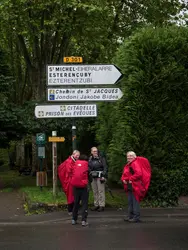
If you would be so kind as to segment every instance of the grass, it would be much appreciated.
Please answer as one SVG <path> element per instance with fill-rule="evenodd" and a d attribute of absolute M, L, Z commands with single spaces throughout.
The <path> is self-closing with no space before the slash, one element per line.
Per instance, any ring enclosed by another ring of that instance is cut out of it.
<path fill-rule="evenodd" d="M 36 177 L 28 176 L 23 176 L 25 175 L 19 176 L 19 175 L 18 171 L 8 170 L 10 171 L 1 172 L 0 177 L 1 186 L 4 188 L 18 188 L 26 186 L 35 186 L 36 184 Z"/>
<path fill-rule="evenodd" d="M 12 188 L 3 188 L 5 189 L 1 189 L 0 192 L 6 193 L 13 192 L 15 190 Z"/>
<path fill-rule="evenodd" d="M 23 176 L 25 175 L 19 176 L 18 171 L 8 170 L 0 173 L 0 188 L 2 188 L 0 192 L 11 192 L 15 189 L 19 189 L 21 192 L 25 194 L 29 202 L 26 202 L 24 205 L 25 210 L 29 215 L 30 211 L 29 204 L 37 203 L 46 205 L 65 206 L 67 202 L 65 194 L 61 191 L 60 185 L 58 185 L 58 192 L 56 198 L 53 197 L 52 186 L 52 177 L 48 177 L 48 187 L 43 187 L 41 192 L 40 187 L 36 187 L 36 177 L 28 176 Z M 120 189 L 112 190 L 114 199 L 107 190 L 106 192 L 106 206 L 114 208 L 121 208 L 127 206 L 127 198 L 124 192 Z M 90 189 L 89 200 L 89 207 L 93 206 L 93 193 Z M 41 213 L 45 212 L 43 208 L 39 209 L 35 209 L 37 210 L 33 213 Z"/>
<path fill-rule="evenodd" d="M 19 190 L 26 194 L 31 203 L 36 203 L 53 204 L 66 204 L 66 197 L 63 192 L 58 192 L 58 193 L 55 199 L 53 196 L 53 193 L 51 188 L 45 187 L 42 188 L 42 192 L 40 189 L 40 187 L 24 187 Z"/>
<path fill-rule="evenodd" d="M 53 197 L 53 193 L 51 188 L 45 187 L 44 186 L 42 192 L 39 187 L 24 187 L 20 189 L 23 193 L 25 193 L 31 203 L 39 203 L 50 204 L 59 205 L 66 204 L 66 198 L 65 194 L 61 191 L 58 192 L 56 198 Z M 106 206 L 109 207 L 113 207 L 118 208 L 123 207 L 127 205 L 127 199 L 125 194 L 121 192 L 115 191 L 113 192 L 114 198 L 111 196 L 109 192 L 106 192 Z M 94 192 L 90 191 L 89 200 L 89 206 L 92 206 L 93 204 L 93 193 Z"/>

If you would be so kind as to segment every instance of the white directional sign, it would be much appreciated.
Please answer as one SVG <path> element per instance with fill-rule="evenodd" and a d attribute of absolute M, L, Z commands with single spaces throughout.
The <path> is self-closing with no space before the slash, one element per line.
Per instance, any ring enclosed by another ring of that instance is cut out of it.
<path fill-rule="evenodd" d="M 122 74 L 121 73 L 116 66 L 112 65 L 48 65 L 47 68 L 47 85 L 53 86 L 62 85 L 107 85 L 116 83 L 118 81 Z"/>
<path fill-rule="evenodd" d="M 81 105 L 79 104 L 71 105 L 73 104 L 69 105 L 39 105 L 35 107 L 35 117 L 38 118 L 58 118 L 77 117 L 96 117 L 97 115 L 97 108 L 96 104 L 91 104 L 89 105 L 85 104 Z"/>
<path fill-rule="evenodd" d="M 55 88 L 50 88 L 49 90 L 48 88 L 47 101 L 57 102 L 55 101 L 115 101 L 120 99 L 123 95 L 123 94 L 119 88 L 79 88 L 75 89 L 71 88 L 67 89 Z"/>

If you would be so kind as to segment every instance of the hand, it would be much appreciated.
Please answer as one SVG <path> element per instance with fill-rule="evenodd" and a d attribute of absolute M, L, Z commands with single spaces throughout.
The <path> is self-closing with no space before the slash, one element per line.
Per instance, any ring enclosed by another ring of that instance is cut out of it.
<path fill-rule="evenodd" d="M 130 185 L 131 183 L 133 182 L 129 180 Z"/>
<path fill-rule="evenodd" d="M 123 183 L 126 184 L 127 184 L 127 181 L 123 180 Z"/>

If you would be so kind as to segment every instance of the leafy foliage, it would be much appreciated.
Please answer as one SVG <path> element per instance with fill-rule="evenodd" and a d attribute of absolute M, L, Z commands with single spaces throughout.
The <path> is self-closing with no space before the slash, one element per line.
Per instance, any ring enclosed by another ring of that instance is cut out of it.
<path fill-rule="evenodd" d="M 13 80 L 7 77 L 1 85 L 0 88 L 5 90 L 8 85 L 10 90 L 0 97 L 5 105 L 0 108 L 0 119 L 3 129 L 14 131 L 15 135 L 9 134 L 8 139 L 20 137 L 25 133 L 34 134 L 42 131 L 48 133 L 54 128 L 63 134 L 70 134 L 72 120 L 66 119 L 53 121 L 53 119 L 36 121 L 33 113 L 35 102 L 45 102 L 46 84 L 46 64 L 62 64 L 64 56 L 78 55 L 84 57 L 84 63 L 109 63 L 123 40 L 139 27 L 150 24 L 154 26 L 167 24 L 172 16 L 179 12 L 180 5 L 174 0 L 167 2 L 163 0 L 148 1 L 138 0 L 131 1 L 113 0 L 90 0 L 89 2 L 85 0 L 80 1 L 74 0 L 57 0 L 53 1 L 49 0 L 42 1 L 14 0 L 4 0 L 0 6 L 0 15 L 1 13 L 0 28 L 1 34 L 0 43 L 4 51 L 6 51 L 6 62 L 13 77 Z M 79 146 L 84 145 L 87 139 L 89 148 L 94 142 L 93 123 L 93 119 L 82 120 L 78 118 L 77 123 L 77 127 L 82 127 L 79 130 Z M 114 125 L 112 119 L 109 129 L 103 130 L 105 133 L 106 148 L 112 137 L 111 129 Z M 89 140 L 87 138 L 92 130 L 92 135 Z M 3 70 L 5 76 L 5 70 Z"/>
<path fill-rule="evenodd" d="M 147 28 L 136 33 L 122 45 L 117 54 L 116 61 L 118 65 L 122 70 L 125 76 L 121 84 L 124 95 L 121 100 L 112 107 L 107 114 L 110 124 L 113 124 L 111 131 L 112 136 L 108 147 L 103 143 L 101 135 L 102 129 L 98 130 L 98 137 L 100 144 L 106 147 L 108 154 L 111 171 L 111 180 L 118 181 L 125 161 L 125 152 L 129 150 L 133 150 L 139 155 L 143 155 L 149 159 L 153 167 L 157 167 L 159 172 L 157 178 L 156 171 L 153 172 L 154 177 L 150 193 L 156 198 L 162 189 L 164 202 L 168 202 L 173 201 L 173 193 L 176 200 L 175 196 L 180 194 L 180 189 L 174 186 L 174 182 L 179 180 L 175 178 L 176 172 L 182 186 L 182 179 L 181 170 L 188 159 L 187 149 L 188 145 L 188 138 L 186 132 L 188 120 L 187 110 L 188 108 L 188 86 L 187 82 L 188 76 L 188 67 L 187 60 L 188 48 L 187 44 L 188 40 L 188 32 L 187 28 L 177 27 L 171 27 L 165 28 Z M 106 118 L 100 117 L 100 123 L 103 130 L 106 125 Z M 160 183 L 156 180 L 160 176 Z M 155 189 L 159 189 L 158 193 Z"/>

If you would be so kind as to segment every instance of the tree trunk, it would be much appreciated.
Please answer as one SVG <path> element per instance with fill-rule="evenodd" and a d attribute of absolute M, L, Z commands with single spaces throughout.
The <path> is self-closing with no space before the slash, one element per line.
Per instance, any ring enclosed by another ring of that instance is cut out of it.
<path fill-rule="evenodd" d="M 16 165 L 22 168 L 24 167 L 25 163 L 25 152 L 24 137 L 21 141 L 20 140 L 16 146 Z"/>

